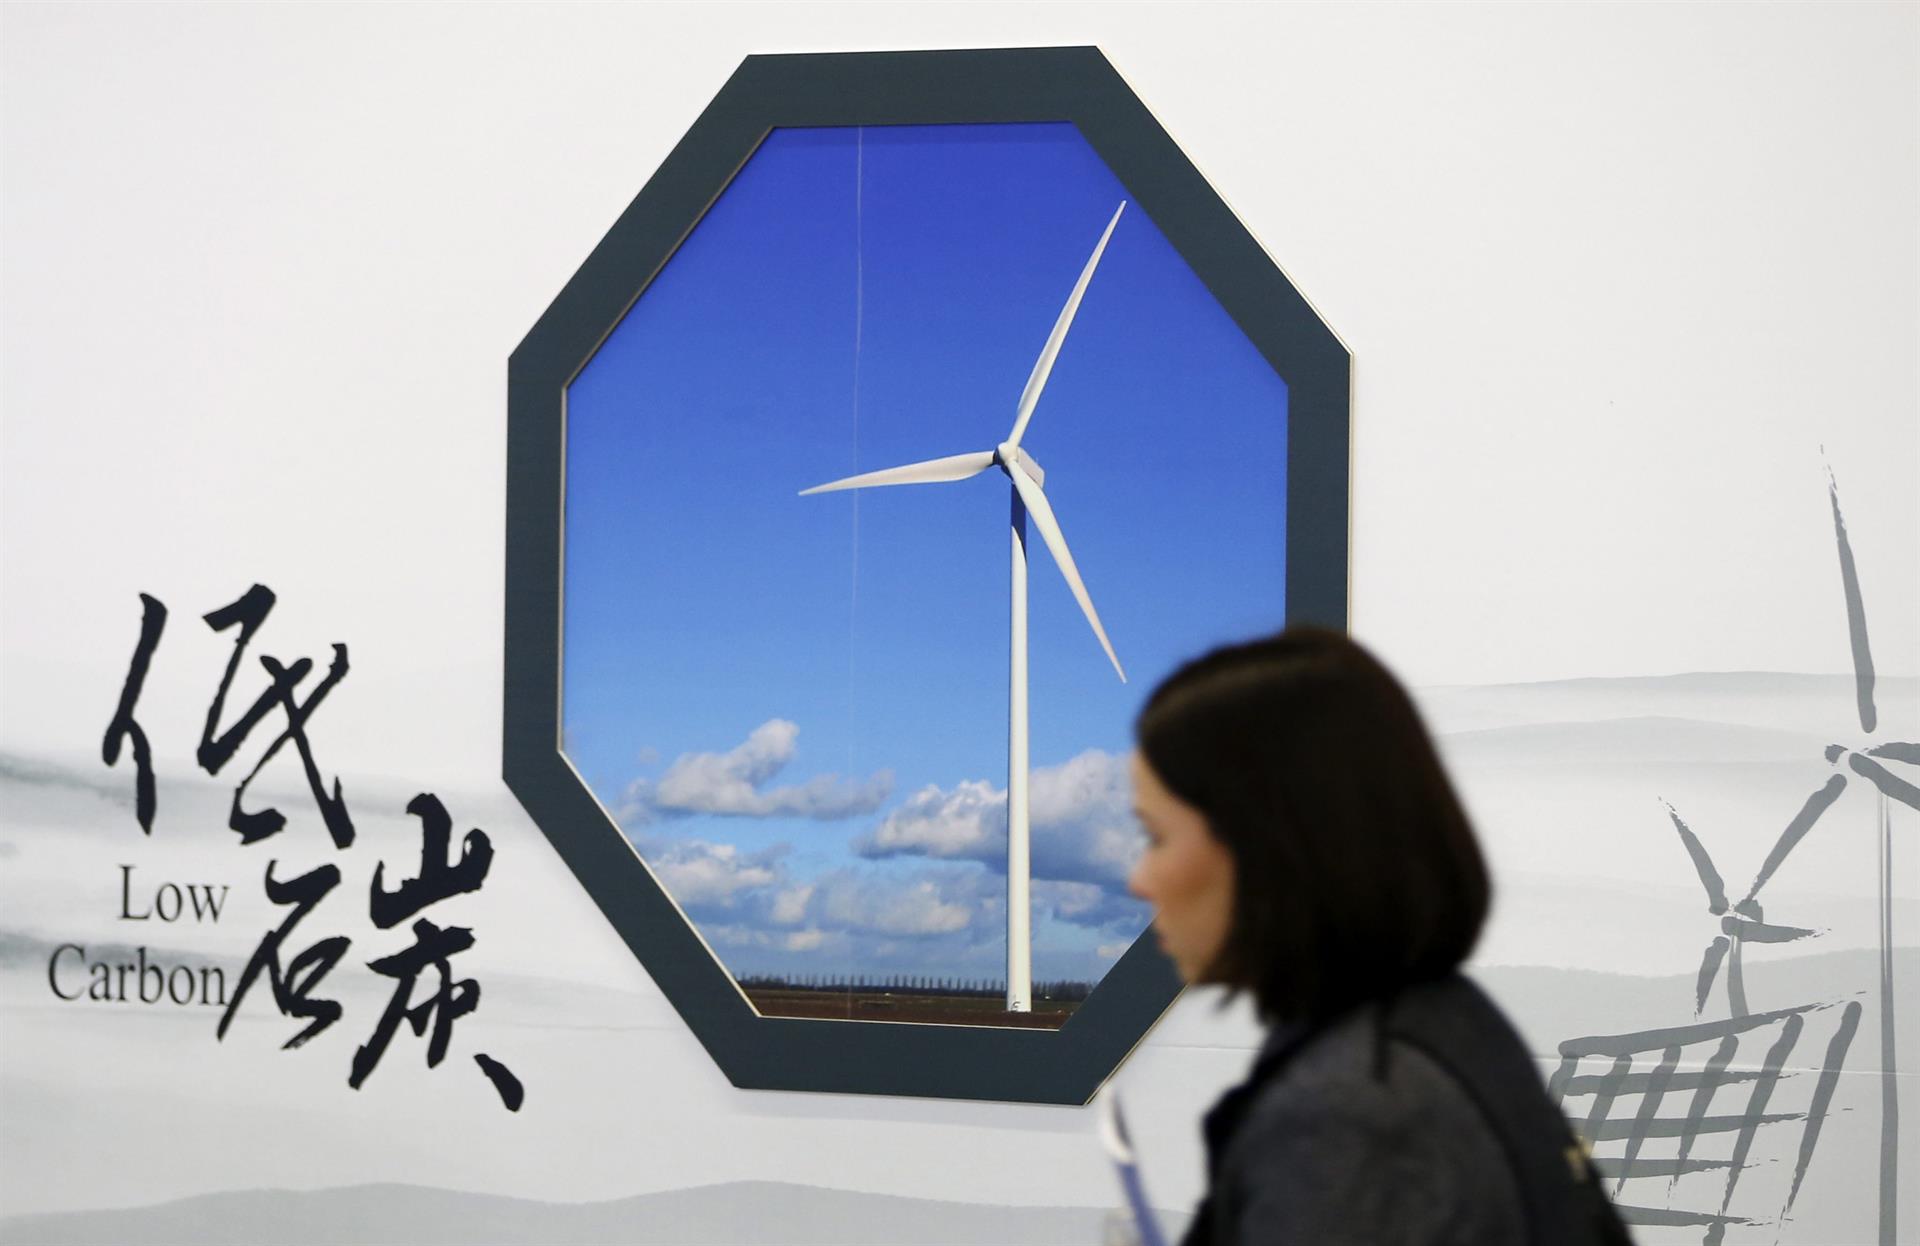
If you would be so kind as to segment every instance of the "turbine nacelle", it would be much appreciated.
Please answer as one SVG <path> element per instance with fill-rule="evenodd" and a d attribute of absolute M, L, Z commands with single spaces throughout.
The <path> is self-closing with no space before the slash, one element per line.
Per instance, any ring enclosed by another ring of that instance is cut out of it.
<path fill-rule="evenodd" d="M 1003 442 L 993 451 L 993 462 L 1011 477 L 1006 466 L 1017 463 L 1036 485 L 1044 486 L 1045 473 L 1036 460 L 1022 448 L 1010 442 Z"/>

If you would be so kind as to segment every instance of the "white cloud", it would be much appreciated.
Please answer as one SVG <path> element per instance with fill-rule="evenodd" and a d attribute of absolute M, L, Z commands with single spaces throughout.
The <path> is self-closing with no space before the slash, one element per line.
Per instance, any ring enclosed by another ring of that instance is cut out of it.
<path fill-rule="evenodd" d="M 796 756 L 799 728 L 791 721 L 773 718 L 755 728 L 743 743 L 724 753 L 688 753 L 680 755 L 658 780 L 641 779 L 628 786 L 616 815 L 626 824 L 644 824 L 656 818 L 699 814 L 747 817 L 801 817 L 819 820 L 838 820 L 872 813 L 892 794 L 892 774 L 884 770 L 858 781 L 831 774 L 819 775 L 797 784 L 766 787 Z"/>
<path fill-rule="evenodd" d="M 881 947 L 964 946 L 966 956 L 1003 939 L 1005 918 L 1006 793 L 985 780 L 917 791 L 853 844 L 863 862 L 811 876 L 794 877 L 783 845 L 750 853 L 726 842 L 639 833 L 635 842 L 663 884 L 715 944 L 779 955 L 878 955 Z M 1139 846 L 1124 757 L 1095 750 L 1033 773 L 1033 901 L 1036 920 L 1070 925 L 1110 940 L 1144 925 L 1145 908 L 1124 893 L 1124 880 Z M 878 805 L 887 776 L 854 786 L 832 775 L 786 788 L 769 785 L 796 756 L 798 730 L 777 718 L 762 725 L 728 753 L 686 754 L 638 794 L 647 818 L 696 813 L 766 816 L 779 812 L 825 816 L 828 809 Z M 909 949 L 899 954 L 911 961 L 924 953 Z"/>
<path fill-rule="evenodd" d="M 867 857 L 906 855 L 986 861 L 994 856 L 1003 859 L 1006 849 L 1006 793 L 983 780 L 969 780 L 948 789 L 929 784 L 887 815 L 873 832 L 856 842 L 856 851 Z"/>
<path fill-rule="evenodd" d="M 774 941 L 764 932 L 749 926 L 708 921 L 700 924 L 699 931 L 710 945 L 733 948 L 760 948 L 774 946 Z"/>
<path fill-rule="evenodd" d="M 772 923 L 783 926 L 798 925 L 804 920 L 808 905 L 815 891 L 814 884 L 807 883 L 780 890 L 773 898 L 769 907 L 768 917 Z"/>
<path fill-rule="evenodd" d="M 1032 885 L 1032 897 L 1036 913 L 1047 913 L 1056 920 L 1091 929 L 1100 929 L 1111 933 L 1136 932 L 1144 927 L 1148 918 L 1148 908 L 1143 903 L 1116 889 L 1089 882 L 1035 879 Z"/>
<path fill-rule="evenodd" d="M 853 942 L 846 933 L 812 928 L 796 931 L 772 931 L 747 922 L 723 922 L 708 920 L 700 923 L 699 929 L 710 945 L 717 949 L 810 955 L 815 960 L 843 960 L 854 951 Z"/>
<path fill-rule="evenodd" d="M 1038 880 L 1033 887 L 1035 901 L 1051 910 L 1054 915 L 1064 920 L 1074 920 L 1098 909 L 1106 893 L 1104 889 L 1093 883 L 1049 880 Z"/>
<path fill-rule="evenodd" d="M 930 872 L 905 880 L 878 875 L 842 871 L 827 876 L 817 885 L 810 912 L 822 925 L 858 933 L 887 936 L 918 937 L 952 934 L 969 928 L 980 906 L 973 888 L 949 871 Z"/>
<path fill-rule="evenodd" d="M 934 866 L 912 873 L 870 867 L 837 870 L 798 884 L 781 877 L 778 885 L 765 885 L 739 895 L 740 902 L 725 920 L 754 926 L 793 951 L 821 947 L 823 937 L 844 943 L 849 936 L 868 946 L 878 939 L 904 938 L 914 940 L 953 934 L 975 928 L 994 930 L 1004 910 L 999 881 L 973 865 Z"/>
<path fill-rule="evenodd" d="M 736 892 L 732 908 L 711 907 L 696 916 L 701 931 L 734 972 L 750 975 L 816 972 L 898 974 L 995 978 L 1004 971 L 1005 878 L 975 862 L 862 863 L 801 881 L 782 876 L 780 882 Z M 1049 941 L 1048 950 L 1036 945 L 1035 976 L 1099 979 L 1145 924 L 1145 907 L 1091 883 L 1034 880 L 1035 930 Z M 1084 932 L 1053 944 L 1063 925 Z"/>
<path fill-rule="evenodd" d="M 675 900 L 686 908 L 734 908 L 741 896 L 782 881 L 777 861 L 780 849 L 742 855 L 735 846 L 694 840 L 656 842 L 643 848 L 643 857 Z"/>
<path fill-rule="evenodd" d="M 1004 910 L 1001 881 L 972 864 L 931 866 L 909 874 L 892 868 L 839 869 L 809 880 L 794 880 L 783 859 L 789 850 L 785 844 L 748 854 L 729 844 L 655 836 L 639 841 L 637 847 L 664 887 L 713 940 L 739 946 L 780 947 L 796 952 L 846 944 L 848 937 L 866 943 L 885 938 L 921 939 L 967 931 L 977 925 L 994 929 Z M 1036 886 L 1036 897 L 1044 908 L 1051 905 Z"/>
<path fill-rule="evenodd" d="M 1121 891 L 1140 848 L 1140 834 L 1132 810 L 1126 756 L 1090 749 L 1060 765 L 1035 769 L 1031 777 L 1030 798 L 1032 869 L 1035 877 L 1097 884 L 1113 892 Z M 984 780 L 967 780 L 945 789 L 932 784 L 915 793 L 854 844 L 856 853 L 871 858 L 910 856 L 976 861 L 1003 872 L 1006 853 L 1006 792 Z"/>
<path fill-rule="evenodd" d="M 818 950 L 827 938 L 823 931 L 816 929 L 788 933 L 783 942 L 784 949 L 791 952 L 804 952 Z"/>

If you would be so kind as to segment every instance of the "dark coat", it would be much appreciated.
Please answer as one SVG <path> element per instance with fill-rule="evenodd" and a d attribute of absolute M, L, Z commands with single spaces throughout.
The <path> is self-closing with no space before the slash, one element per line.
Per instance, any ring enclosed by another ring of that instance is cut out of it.
<path fill-rule="evenodd" d="M 1183 1246 L 1453 1246 L 1583 1246 L 1587 1243 L 1629 1243 L 1564 1118 L 1547 1097 L 1526 1047 L 1491 1002 L 1464 977 L 1415 986 L 1318 1028 L 1277 1029 L 1260 1051 L 1247 1082 L 1227 1094 L 1205 1119 L 1210 1186 Z"/>

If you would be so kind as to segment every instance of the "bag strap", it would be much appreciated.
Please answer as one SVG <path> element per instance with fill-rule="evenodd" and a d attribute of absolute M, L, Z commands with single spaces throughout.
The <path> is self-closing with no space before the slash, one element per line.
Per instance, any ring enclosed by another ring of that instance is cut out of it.
<path fill-rule="evenodd" d="M 1422 1051 L 1457 1082 L 1480 1111 L 1501 1146 L 1520 1189 L 1530 1240 L 1538 1246 L 1632 1246 L 1631 1239 L 1602 1187 L 1584 1146 L 1577 1141 L 1564 1116 L 1545 1095 L 1527 1048 L 1498 1010 L 1469 980 L 1458 976 L 1403 997 L 1381 1018 L 1382 1032 Z"/>

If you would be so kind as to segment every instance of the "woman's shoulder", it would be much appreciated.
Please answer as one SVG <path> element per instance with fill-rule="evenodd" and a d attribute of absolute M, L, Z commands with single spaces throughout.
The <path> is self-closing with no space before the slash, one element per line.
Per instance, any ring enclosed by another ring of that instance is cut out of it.
<path fill-rule="evenodd" d="M 1458 1134 L 1494 1136 L 1478 1105 L 1459 1079 L 1422 1045 L 1395 1031 L 1382 1011 L 1371 1006 L 1333 1022 L 1298 1044 L 1277 1075 L 1265 1080 L 1251 1098 L 1240 1134 L 1281 1122 L 1295 1130 L 1337 1129 L 1349 1134 L 1405 1143 L 1421 1139 L 1437 1140 Z"/>
<path fill-rule="evenodd" d="M 1247 1133 L 1283 1120 L 1294 1130 L 1338 1130 L 1357 1139 L 1391 1140 L 1402 1146 L 1420 1144 L 1457 1155 L 1459 1138 L 1482 1140 L 1497 1151 L 1501 1144 L 1504 1117 L 1515 1102 L 1565 1125 L 1547 1103 L 1539 1074 L 1521 1039 L 1494 1004 L 1465 976 L 1453 975 L 1440 980 L 1410 985 L 1390 998 L 1373 1001 L 1309 1031 L 1276 1031 L 1256 1063 L 1235 1134 Z"/>
<path fill-rule="evenodd" d="M 1496 1132 L 1466 1086 L 1422 1045 L 1396 1034 L 1382 1010 L 1368 1006 L 1306 1036 L 1276 1035 L 1276 1046 L 1289 1049 L 1275 1071 L 1252 1084 L 1215 1175 L 1235 1218 L 1285 1217 L 1302 1240 L 1520 1242 L 1526 1237 L 1520 1189 Z"/>

